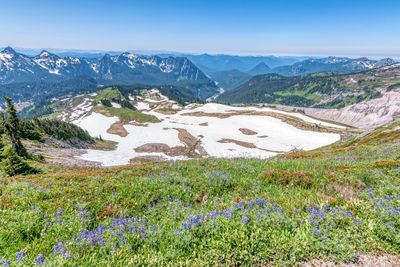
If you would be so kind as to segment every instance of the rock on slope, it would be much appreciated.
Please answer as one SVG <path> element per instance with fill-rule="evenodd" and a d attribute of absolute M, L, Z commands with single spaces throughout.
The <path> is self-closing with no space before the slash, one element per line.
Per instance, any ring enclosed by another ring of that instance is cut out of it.
<path fill-rule="evenodd" d="M 384 92 L 382 97 L 355 104 L 339 109 L 323 109 L 305 108 L 304 110 L 306 114 L 324 119 L 327 119 L 365 129 L 372 128 L 391 122 L 400 117 L 400 90 L 399 89 L 387 92 Z"/>

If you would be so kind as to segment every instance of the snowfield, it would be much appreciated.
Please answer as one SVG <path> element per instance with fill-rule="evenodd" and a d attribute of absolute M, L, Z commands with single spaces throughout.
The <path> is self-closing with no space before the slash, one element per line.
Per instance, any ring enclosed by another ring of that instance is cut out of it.
<path fill-rule="evenodd" d="M 171 101 L 157 92 L 151 92 L 152 94 L 157 93 L 157 100 L 146 97 L 134 105 L 144 113 L 156 116 L 162 122 L 154 123 L 137 124 L 131 123 L 123 126 L 129 134 L 125 137 L 106 132 L 112 125 L 120 120 L 116 117 L 108 117 L 95 112 L 91 112 L 72 122 L 86 130 L 93 136 L 118 142 L 117 148 L 112 151 L 105 151 L 89 149 L 86 154 L 81 155 L 81 159 L 99 162 L 104 166 L 112 166 L 129 164 L 130 160 L 137 157 L 156 156 L 168 160 L 186 159 L 189 157 L 182 155 L 173 156 L 158 152 L 136 152 L 134 149 L 146 144 L 165 144 L 171 148 L 186 146 L 179 138 L 179 129 L 184 129 L 192 136 L 197 139 L 209 157 L 225 157 L 229 158 L 242 157 L 266 158 L 296 149 L 310 150 L 333 143 L 341 139 L 339 134 L 317 132 L 302 130 L 273 117 L 264 115 L 249 115 L 243 114 L 224 117 L 187 114 L 197 112 L 219 114 L 223 114 L 247 110 L 274 112 L 297 117 L 305 121 L 331 127 L 342 128 L 336 125 L 319 121 L 301 114 L 276 110 L 271 108 L 249 107 L 238 107 L 209 103 L 203 105 L 197 104 L 188 105 L 181 110 L 174 114 L 162 114 L 156 111 L 157 107 L 151 109 L 147 103 L 163 103 L 171 105 Z M 243 128 L 247 130 L 247 134 L 243 132 Z M 175 102 L 173 107 L 179 107 Z"/>

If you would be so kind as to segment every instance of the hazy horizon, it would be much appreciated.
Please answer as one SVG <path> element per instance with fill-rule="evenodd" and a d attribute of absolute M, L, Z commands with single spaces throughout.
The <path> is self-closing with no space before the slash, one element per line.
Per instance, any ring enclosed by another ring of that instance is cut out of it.
<path fill-rule="evenodd" d="M 398 60 L 400 59 L 400 55 L 367 55 L 361 54 L 357 55 L 353 54 L 293 54 L 288 53 L 284 54 L 280 53 L 267 53 L 263 54 L 251 53 L 234 53 L 214 52 L 216 53 L 208 52 L 186 52 L 176 51 L 154 50 L 141 50 L 137 49 L 117 50 L 84 49 L 64 48 L 55 48 L 43 47 L 37 48 L 17 47 L 9 46 L 0 46 L 0 51 L 8 47 L 12 48 L 18 52 L 29 56 L 33 56 L 38 54 L 44 50 L 55 54 L 60 53 L 72 53 L 91 54 L 120 53 L 128 52 L 133 53 L 144 55 L 176 54 L 177 55 L 181 54 L 183 55 L 187 54 L 194 55 L 202 55 L 206 54 L 214 56 L 221 55 L 235 56 L 254 57 L 266 57 L 270 56 L 281 57 L 308 57 L 312 58 L 337 57 L 342 57 L 355 58 L 366 57 L 371 59 L 375 59 L 390 58 Z"/>
<path fill-rule="evenodd" d="M 326 56 L 371 57 L 380 58 L 385 57 L 400 58 L 400 39 L 396 34 L 400 26 L 397 14 L 400 9 L 400 2 L 391 0 L 379 1 L 348 1 L 340 0 L 325 2 L 312 0 L 302 1 L 242 1 L 216 2 L 206 0 L 199 3 L 184 1 L 120 1 L 90 1 L 80 2 L 76 0 L 66 2 L 17 0 L 2 3 L 2 15 L 0 19 L 0 47 L 12 46 L 16 48 L 76 50 L 127 51 L 136 50 L 204 54 L 302 56 Z"/>

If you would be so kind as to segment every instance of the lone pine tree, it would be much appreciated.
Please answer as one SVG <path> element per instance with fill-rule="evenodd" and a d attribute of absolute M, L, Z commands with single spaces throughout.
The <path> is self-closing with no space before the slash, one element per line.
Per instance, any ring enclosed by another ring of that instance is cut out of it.
<path fill-rule="evenodd" d="M 20 123 L 19 119 L 17 115 L 17 111 L 12 103 L 12 99 L 8 97 L 4 97 L 6 101 L 6 103 L 7 111 L 6 109 L 7 117 L 5 117 L 4 113 L 1 114 L 1 118 L 3 122 L 4 127 L 6 131 L 6 133 L 9 138 L 13 148 L 17 155 L 26 158 L 28 154 L 20 139 L 19 134 L 19 129 Z"/>

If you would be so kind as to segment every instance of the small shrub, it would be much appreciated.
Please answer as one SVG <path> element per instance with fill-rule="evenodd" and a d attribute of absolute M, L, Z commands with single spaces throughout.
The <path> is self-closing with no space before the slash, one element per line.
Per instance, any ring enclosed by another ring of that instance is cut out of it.
<path fill-rule="evenodd" d="M 381 161 L 376 161 L 374 164 L 375 167 L 388 169 L 400 167 L 400 160 L 379 160 Z"/>
<path fill-rule="evenodd" d="M 112 105 L 109 99 L 106 99 L 105 98 L 101 99 L 102 106 L 103 105 L 108 107 L 112 107 Z"/>
<path fill-rule="evenodd" d="M 297 172 L 292 172 L 281 170 L 273 170 L 265 172 L 260 177 L 269 183 L 271 183 L 278 184 L 286 186 L 299 186 L 305 188 L 310 188 L 316 185 L 316 182 L 303 173 Z"/>
<path fill-rule="evenodd" d="M 3 149 L 1 156 L 3 158 L 1 162 L 1 170 L 4 174 L 9 176 L 20 175 L 35 174 L 40 172 L 40 170 L 36 168 L 29 165 L 22 157 L 18 156 L 11 146 L 8 146 Z"/>

